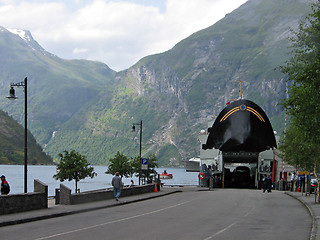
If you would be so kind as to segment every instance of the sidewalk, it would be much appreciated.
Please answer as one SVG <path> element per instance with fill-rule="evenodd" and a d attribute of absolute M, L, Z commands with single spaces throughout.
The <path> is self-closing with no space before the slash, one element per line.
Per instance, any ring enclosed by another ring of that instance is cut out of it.
<path fill-rule="evenodd" d="M 37 210 L 18 213 L 3 215 L 0 216 L 0 227 L 18 224 L 57 217 L 69 215 L 84 212 L 113 207 L 117 206 L 146 200 L 150 199 L 164 196 L 183 191 L 178 188 L 161 188 L 161 191 L 148 193 L 120 198 L 118 202 L 113 199 L 108 199 L 103 201 L 99 201 L 82 204 L 72 205 L 55 205 L 53 199 L 48 199 L 48 208 L 46 209 Z M 195 190 L 197 188 L 192 188 Z"/>
<path fill-rule="evenodd" d="M 305 196 L 305 192 L 303 195 L 301 192 L 292 192 L 288 191 L 284 193 L 296 199 L 302 203 L 306 208 L 310 214 L 312 219 L 312 227 L 311 231 L 310 240 L 320 240 L 320 205 L 319 203 L 315 203 L 315 198 L 314 194 L 308 195 L 310 196 Z"/>

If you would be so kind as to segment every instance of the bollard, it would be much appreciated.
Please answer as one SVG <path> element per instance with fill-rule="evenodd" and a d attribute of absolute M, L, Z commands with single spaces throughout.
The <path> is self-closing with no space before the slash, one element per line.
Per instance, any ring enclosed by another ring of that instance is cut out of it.
<path fill-rule="evenodd" d="M 56 206 L 58 204 L 60 204 L 60 189 L 56 188 L 58 189 L 55 189 L 55 202 Z"/>
<path fill-rule="evenodd" d="M 157 180 L 157 190 L 160 191 L 161 181 L 159 177 Z"/>

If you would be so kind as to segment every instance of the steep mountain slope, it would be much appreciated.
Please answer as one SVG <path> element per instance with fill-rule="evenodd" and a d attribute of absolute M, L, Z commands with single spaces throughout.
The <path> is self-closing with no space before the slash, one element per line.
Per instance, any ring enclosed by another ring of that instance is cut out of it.
<path fill-rule="evenodd" d="M 151 56 L 144 59 L 135 66 L 127 71 L 127 75 L 132 77 L 137 84 L 142 84 L 166 94 L 171 98 L 176 97 L 180 113 L 176 122 L 180 121 L 184 127 L 176 134 L 173 141 L 178 148 L 185 150 L 179 153 L 185 158 L 191 156 L 184 138 L 199 129 L 206 128 L 206 123 L 214 118 L 222 109 L 229 100 L 237 98 L 239 87 L 237 81 L 244 81 L 242 87 L 245 97 L 258 103 L 267 113 L 271 119 L 275 129 L 280 132 L 282 127 L 278 122 L 282 115 L 281 109 L 278 105 L 280 99 L 284 97 L 284 76 L 273 69 L 284 63 L 288 56 L 288 38 L 290 34 L 290 27 L 295 29 L 303 15 L 310 10 L 309 1 L 269 1 L 257 0 L 248 2 L 211 27 L 194 34 L 178 44 L 171 50 L 157 56 Z M 135 94 L 141 94 L 141 90 Z"/>
<path fill-rule="evenodd" d="M 198 130 L 207 128 L 207 124 L 219 113 L 228 101 L 238 97 L 239 84 L 237 81 L 243 81 L 242 89 L 245 97 L 256 102 L 266 111 L 277 131 L 282 132 L 284 119 L 282 111 L 278 104 L 281 98 L 285 97 L 284 75 L 274 69 L 288 60 L 290 28 L 296 29 L 300 21 L 310 10 L 310 1 L 288 0 L 275 0 L 271 1 L 257 0 L 251 0 L 211 27 L 196 33 L 179 43 L 170 51 L 144 58 L 134 66 L 119 75 L 122 86 L 118 96 L 124 100 L 113 107 L 118 113 L 122 107 L 128 115 L 126 117 L 137 120 L 142 119 L 146 122 L 156 123 L 158 127 L 144 130 L 150 135 L 144 139 L 144 150 L 154 151 L 160 157 L 162 164 L 179 164 L 181 159 L 185 159 L 197 155 L 199 145 L 196 142 Z M 134 109 L 140 114 L 130 111 L 129 109 Z M 103 119 L 105 115 L 100 115 L 99 119 Z"/>
<path fill-rule="evenodd" d="M 9 90 L 10 82 L 18 82 L 23 81 L 24 77 L 28 76 L 28 124 L 33 133 L 41 144 L 47 143 L 50 139 L 53 132 L 58 130 L 66 121 L 81 109 L 87 109 L 98 97 L 100 90 L 106 88 L 110 85 L 115 73 L 104 64 L 96 62 L 81 60 L 63 60 L 47 52 L 34 40 L 28 31 L 9 31 L 1 26 L 0 28 L 0 70 L 0 95 L 6 96 Z M 8 111 L 18 120 L 22 120 L 24 108 L 23 101 L 23 91 L 16 88 L 16 94 L 20 96 L 19 100 L 11 102 L 4 98 L 0 99 L 0 105 L 1 109 Z"/>
<path fill-rule="evenodd" d="M 0 164 L 24 164 L 24 127 L 18 124 L 16 120 L 11 117 L 10 118 L 6 112 L 0 111 Z M 35 139 L 29 131 L 28 133 L 28 164 L 53 164 L 52 159 L 42 151 L 42 147 L 38 144 L 37 144 Z"/>
<path fill-rule="evenodd" d="M 283 113 L 278 103 L 284 96 L 285 76 L 273 69 L 288 60 L 290 28 L 296 29 L 301 19 L 311 11 L 310 4 L 313 0 L 249 0 L 248 2 L 211 27 L 195 33 L 179 43 L 171 51 L 146 57 L 127 70 L 116 73 L 103 64 L 89 61 L 66 61 L 48 53 L 35 42 L 30 43 L 4 29 L 0 30 L 0 54 L 7 57 L 0 59 L 0 74 L 1 94 L 8 95 L 4 89 L 12 81 L 21 81 L 26 76 L 30 77 L 29 117 L 31 130 L 42 144 L 46 144 L 46 151 L 55 158 L 60 151 L 74 149 L 86 155 L 90 162 L 103 164 L 118 151 L 130 157 L 138 156 L 139 151 L 139 132 L 131 133 L 131 125 L 143 121 L 143 133 L 142 146 L 143 154 L 156 153 L 160 161 L 160 165 L 173 166 L 181 165 L 181 161 L 198 155 L 199 145 L 196 140 L 200 130 L 208 127 L 227 102 L 238 97 L 239 81 L 243 81 L 242 88 L 245 97 L 259 104 L 266 112 L 276 130 L 281 132 L 283 127 Z M 13 114 L 16 119 L 23 118 L 23 99 L 13 104 L 0 99 L 0 107 Z"/>

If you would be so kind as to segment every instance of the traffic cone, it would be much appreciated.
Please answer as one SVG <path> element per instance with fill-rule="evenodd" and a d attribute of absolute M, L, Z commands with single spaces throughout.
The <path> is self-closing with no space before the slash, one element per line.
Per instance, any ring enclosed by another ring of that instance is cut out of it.
<path fill-rule="evenodd" d="M 155 183 L 155 187 L 154 192 L 158 192 L 157 187 L 157 183 Z"/>

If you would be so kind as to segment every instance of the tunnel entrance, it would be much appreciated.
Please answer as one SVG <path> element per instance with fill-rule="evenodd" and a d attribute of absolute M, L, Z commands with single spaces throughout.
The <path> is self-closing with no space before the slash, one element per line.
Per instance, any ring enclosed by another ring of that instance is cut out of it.
<path fill-rule="evenodd" d="M 225 188 L 253 188 L 255 187 L 258 163 L 258 159 L 259 153 L 257 152 L 245 152 L 222 152 L 223 162 L 223 169 L 222 176 L 223 184 Z"/>
<path fill-rule="evenodd" d="M 255 179 L 254 181 L 255 172 L 251 171 L 255 169 L 249 166 L 245 165 L 241 165 L 237 166 L 226 166 L 224 170 L 224 187 L 227 188 L 254 188 L 254 187 Z"/>

